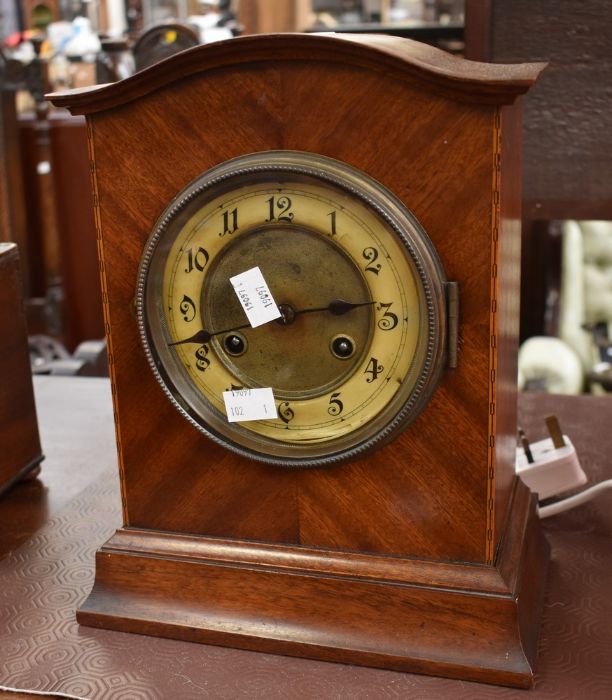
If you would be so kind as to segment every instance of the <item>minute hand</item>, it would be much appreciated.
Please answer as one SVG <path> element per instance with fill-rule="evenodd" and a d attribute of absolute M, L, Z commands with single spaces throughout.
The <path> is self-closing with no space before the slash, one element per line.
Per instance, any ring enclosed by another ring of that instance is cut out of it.
<path fill-rule="evenodd" d="M 295 315 L 318 312 L 329 312 L 333 315 L 340 316 L 345 314 L 355 308 L 372 305 L 378 302 L 374 301 L 362 302 L 354 303 L 339 299 L 335 299 L 325 307 L 300 309 L 295 311 Z"/>

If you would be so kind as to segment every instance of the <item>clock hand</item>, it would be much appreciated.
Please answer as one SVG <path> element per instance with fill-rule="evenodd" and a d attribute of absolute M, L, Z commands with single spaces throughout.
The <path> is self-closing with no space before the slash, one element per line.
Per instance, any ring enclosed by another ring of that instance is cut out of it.
<path fill-rule="evenodd" d="M 326 307 L 310 308 L 295 310 L 289 305 L 285 304 L 278 305 L 282 315 L 277 321 L 283 325 L 288 325 L 292 323 L 298 315 L 309 313 L 322 312 L 329 312 L 333 315 L 338 316 L 343 315 L 355 308 L 376 304 L 376 301 L 354 303 L 339 299 L 334 299 Z M 232 328 L 211 332 L 203 329 L 188 338 L 170 343 L 167 345 L 172 346 L 189 343 L 194 343 L 201 344 L 208 343 L 213 337 L 239 330 L 251 328 L 251 324 L 244 324 Z"/>
<path fill-rule="evenodd" d="M 170 346 L 174 346 L 187 343 L 194 343 L 201 344 L 208 343 L 213 337 L 227 333 L 248 328 L 251 328 L 251 324 L 244 324 L 233 328 L 212 332 L 210 332 L 203 329 L 199 331 L 192 336 L 188 338 L 168 344 Z"/>
<path fill-rule="evenodd" d="M 355 308 L 376 304 L 376 301 L 354 303 L 348 302 L 342 299 L 334 299 L 329 303 L 327 307 L 301 309 L 294 312 L 297 315 L 324 311 L 328 311 L 333 315 L 339 316 L 345 314 Z"/>
<path fill-rule="evenodd" d="M 340 316 L 345 314 L 355 308 L 372 305 L 378 302 L 374 301 L 353 303 L 340 299 L 334 299 L 325 307 L 308 308 L 295 310 L 290 304 L 279 304 L 279 309 L 281 313 L 281 317 L 276 319 L 278 324 L 285 325 L 289 325 L 293 323 L 298 315 L 320 312 L 328 312 L 336 316 Z"/>

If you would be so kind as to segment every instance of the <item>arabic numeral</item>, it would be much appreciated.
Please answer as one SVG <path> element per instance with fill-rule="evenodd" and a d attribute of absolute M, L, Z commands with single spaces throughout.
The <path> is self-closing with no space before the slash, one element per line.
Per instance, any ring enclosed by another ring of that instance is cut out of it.
<path fill-rule="evenodd" d="M 344 407 L 342 402 L 339 398 L 341 394 L 340 392 L 336 392 L 331 394 L 329 405 L 327 411 L 332 416 L 337 416 L 341 414 Z"/>
<path fill-rule="evenodd" d="M 332 236 L 336 235 L 337 232 L 336 227 L 336 217 L 337 211 L 333 211 L 328 214 L 330 218 L 330 222 L 331 234 Z"/>
<path fill-rule="evenodd" d="M 277 222 L 290 223 L 293 221 L 294 215 L 290 210 L 292 206 L 292 203 L 290 198 L 286 196 L 280 196 L 277 198 L 274 195 L 267 200 L 268 208 L 268 218 L 264 221 L 269 222 Z"/>
<path fill-rule="evenodd" d="M 388 331 L 394 329 L 398 324 L 399 320 L 396 314 L 389 311 L 390 307 L 391 307 L 393 302 L 389 303 L 381 303 L 376 307 L 380 311 L 384 311 L 383 316 L 379 319 L 377 324 L 380 329 L 384 331 Z"/>
<path fill-rule="evenodd" d="M 196 309 L 195 304 L 191 298 L 186 295 L 184 295 L 179 305 L 179 309 L 183 316 L 184 321 L 189 322 L 193 321 L 196 315 Z"/>
<path fill-rule="evenodd" d="M 278 411 L 279 417 L 286 425 L 294 418 L 294 412 L 291 408 L 289 402 L 283 402 L 279 404 Z"/>
<path fill-rule="evenodd" d="M 368 263 L 364 269 L 376 275 L 378 275 L 381 269 L 381 263 L 375 263 L 379 255 L 379 253 L 377 249 L 373 247 L 367 247 L 363 250 L 362 254 L 364 258 Z"/>
<path fill-rule="evenodd" d="M 186 251 L 187 255 L 187 266 L 185 269 L 185 273 L 190 273 L 195 269 L 200 272 L 203 271 L 209 260 L 209 254 L 203 247 L 199 247 L 196 249 L 190 248 Z"/>
<path fill-rule="evenodd" d="M 371 375 L 365 379 L 369 383 L 370 383 L 377 379 L 378 375 L 385 369 L 378 361 L 375 357 L 371 357 L 363 373 Z"/>
<path fill-rule="evenodd" d="M 227 234 L 232 235 L 238 228 L 238 211 L 236 207 L 234 209 L 223 212 L 223 230 L 217 235 L 222 236 Z"/>
<path fill-rule="evenodd" d="M 207 357 L 209 350 L 208 345 L 204 344 L 198 348 L 195 353 L 196 367 L 199 371 L 204 372 L 210 366 L 210 361 Z"/>

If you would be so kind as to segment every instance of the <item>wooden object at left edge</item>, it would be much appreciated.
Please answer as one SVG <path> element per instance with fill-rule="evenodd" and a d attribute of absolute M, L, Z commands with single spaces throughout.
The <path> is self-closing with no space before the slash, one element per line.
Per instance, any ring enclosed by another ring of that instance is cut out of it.
<path fill-rule="evenodd" d="M 499 66 L 467 62 L 420 43 L 394 37 L 291 35 L 241 37 L 188 50 L 116 84 L 48 96 L 55 104 L 87 117 L 125 524 L 97 553 L 95 587 L 76 617 L 87 625 L 267 652 L 524 687 L 531 686 L 548 556 L 530 492 L 515 478 L 517 337 L 520 266 L 521 98 L 543 68 L 542 64 Z M 146 242 L 165 206 L 192 180 L 215 165 L 246 153 L 282 149 L 312 152 L 351 164 L 395 193 L 423 225 L 437 251 L 448 278 L 458 281 L 460 298 L 458 367 L 446 371 L 425 411 L 390 444 L 368 456 L 334 468 L 289 470 L 255 462 L 215 444 L 186 422 L 166 398 L 148 366 L 132 311 L 138 266 Z"/>
<path fill-rule="evenodd" d="M 0 495 L 19 480 L 34 474 L 43 458 L 39 435 L 28 348 L 23 286 L 18 248 L 15 243 L 0 243 Z"/>

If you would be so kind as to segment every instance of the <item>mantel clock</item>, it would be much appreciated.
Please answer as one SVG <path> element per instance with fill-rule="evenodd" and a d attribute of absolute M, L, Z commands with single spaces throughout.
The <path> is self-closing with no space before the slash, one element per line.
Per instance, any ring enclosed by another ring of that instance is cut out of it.
<path fill-rule="evenodd" d="M 521 686 L 531 684 L 547 557 L 530 494 L 514 477 L 520 218 L 520 102 L 542 65 L 493 66 L 468 62 L 406 39 L 360 36 L 272 35 L 240 38 L 187 51 L 116 84 L 49 96 L 55 104 L 86 115 L 117 435 L 124 526 L 98 551 L 94 589 L 77 616 L 83 624 L 256 650 Z"/>

